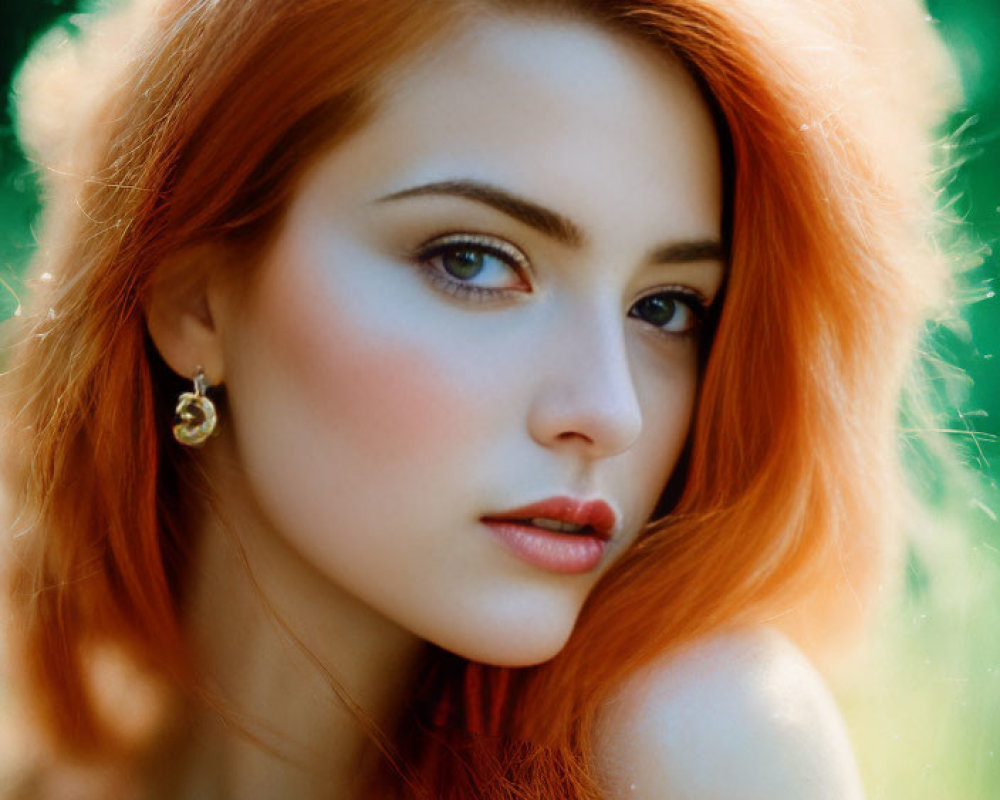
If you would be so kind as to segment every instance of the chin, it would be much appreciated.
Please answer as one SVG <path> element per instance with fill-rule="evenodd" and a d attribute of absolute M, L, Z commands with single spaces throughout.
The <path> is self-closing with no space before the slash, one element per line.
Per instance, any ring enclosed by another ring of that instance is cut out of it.
<path fill-rule="evenodd" d="M 502 618 L 492 615 L 487 619 L 471 620 L 460 626 L 456 626 L 443 635 L 426 637 L 431 642 L 468 660 L 494 666 L 527 667 L 543 663 L 555 657 L 565 646 L 573 630 L 579 610 L 575 607 L 570 614 L 568 609 L 539 611 L 529 616 L 518 615 Z"/>

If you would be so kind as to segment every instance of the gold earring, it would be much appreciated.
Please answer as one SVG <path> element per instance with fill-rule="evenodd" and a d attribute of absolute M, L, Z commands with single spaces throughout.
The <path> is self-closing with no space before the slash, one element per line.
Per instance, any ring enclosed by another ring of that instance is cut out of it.
<path fill-rule="evenodd" d="M 207 384 L 203 369 L 199 366 L 193 379 L 194 391 L 181 393 L 176 407 L 172 432 L 178 442 L 187 446 L 200 447 L 215 431 L 217 424 L 217 413 L 213 402 L 206 396 Z"/>

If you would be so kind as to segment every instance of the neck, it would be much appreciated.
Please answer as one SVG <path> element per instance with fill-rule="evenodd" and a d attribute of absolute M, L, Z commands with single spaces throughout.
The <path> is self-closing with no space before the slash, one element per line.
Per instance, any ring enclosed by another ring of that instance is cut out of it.
<path fill-rule="evenodd" d="M 215 800 L 293 797 L 303 800 L 355 797 L 366 777 L 359 765 L 372 763 L 377 752 L 365 724 L 391 729 L 422 650 L 421 641 L 338 588 L 290 548 L 251 503 L 238 475 L 218 467 L 221 458 L 210 464 L 219 507 L 200 524 L 198 550 L 193 559 L 184 612 L 195 659 L 205 682 L 210 701 L 199 704 L 158 761 L 169 774 L 156 779 L 168 798 L 209 797 Z"/>

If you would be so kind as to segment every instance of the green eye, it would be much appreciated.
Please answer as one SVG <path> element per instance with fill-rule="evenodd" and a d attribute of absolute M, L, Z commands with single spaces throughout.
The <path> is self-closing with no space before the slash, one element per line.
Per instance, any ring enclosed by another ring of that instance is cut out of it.
<path fill-rule="evenodd" d="M 471 280 L 480 274 L 485 267 L 486 255 L 483 251 L 470 249 L 453 249 L 440 254 L 440 263 L 445 272 L 454 277 L 461 280 Z"/>
<path fill-rule="evenodd" d="M 655 295 L 641 299 L 635 306 L 635 316 L 657 327 L 661 327 L 673 321 L 678 312 L 678 303 L 674 298 L 662 295 Z"/>
<path fill-rule="evenodd" d="M 485 301 L 502 299 L 514 293 L 530 292 L 530 265 L 527 258 L 519 248 L 502 239 L 484 234 L 457 233 L 438 237 L 425 245 L 415 254 L 415 260 L 433 286 L 456 298 Z"/>
<path fill-rule="evenodd" d="M 675 334 L 684 334 L 692 332 L 697 326 L 704 313 L 705 307 L 703 301 L 691 291 L 675 289 L 647 295 L 636 302 L 629 311 L 629 316 L 639 319 L 666 333 Z"/>

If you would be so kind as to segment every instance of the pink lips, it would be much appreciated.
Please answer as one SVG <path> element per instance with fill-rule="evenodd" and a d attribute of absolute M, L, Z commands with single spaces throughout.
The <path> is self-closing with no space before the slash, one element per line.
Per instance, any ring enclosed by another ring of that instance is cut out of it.
<path fill-rule="evenodd" d="M 585 573 L 595 569 L 601 561 L 616 524 L 616 514 L 605 501 L 583 501 L 567 497 L 556 497 L 534 504 L 482 517 L 481 521 L 512 551 L 527 562 L 551 571 L 569 574 Z M 553 528 L 576 526 L 573 530 L 561 531 Z"/>

